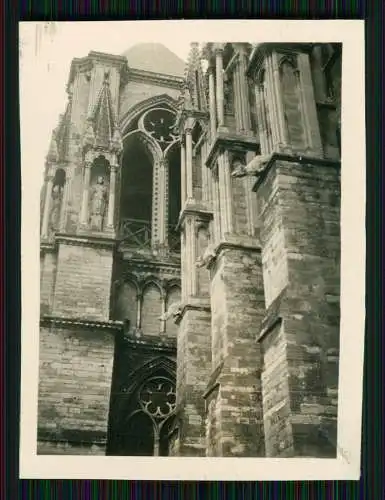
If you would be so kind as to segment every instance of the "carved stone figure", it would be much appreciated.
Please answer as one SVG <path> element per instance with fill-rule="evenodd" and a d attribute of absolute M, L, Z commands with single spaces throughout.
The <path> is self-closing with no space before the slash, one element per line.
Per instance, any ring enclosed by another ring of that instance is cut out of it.
<path fill-rule="evenodd" d="M 199 256 L 195 264 L 197 268 L 200 268 L 209 266 L 216 256 L 215 245 L 211 244 L 209 245 L 208 245 L 202 256 Z"/>
<path fill-rule="evenodd" d="M 160 322 L 161 321 L 166 321 L 171 317 L 175 318 L 174 319 L 174 320 L 178 318 L 179 317 L 181 313 L 182 305 L 181 303 L 174 303 L 169 306 L 169 307 L 167 311 L 159 317 Z"/>
<path fill-rule="evenodd" d="M 234 168 L 231 175 L 234 177 L 257 176 L 263 171 L 266 165 L 271 159 L 271 154 L 266 155 L 259 155 L 254 158 L 246 165 L 242 164 L 242 162 L 238 161 L 234 163 Z"/>
<path fill-rule="evenodd" d="M 50 228 L 52 232 L 58 229 L 59 219 L 62 200 L 62 187 L 59 185 L 55 185 L 52 190 L 52 204 L 50 216 Z"/>
<path fill-rule="evenodd" d="M 104 178 L 101 176 L 99 176 L 95 185 L 93 188 L 91 197 L 90 218 L 91 228 L 101 231 L 102 229 L 104 216 L 105 214 L 107 202 L 107 188 L 104 183 Z"/>

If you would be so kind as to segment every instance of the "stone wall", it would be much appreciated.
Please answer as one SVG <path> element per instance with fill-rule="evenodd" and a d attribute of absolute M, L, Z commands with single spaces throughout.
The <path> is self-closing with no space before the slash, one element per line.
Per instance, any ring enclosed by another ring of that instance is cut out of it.
<path fill-rule="evenodd" d="M 210 371 L 211 361 L 210 336 L 210 315 L 208 302 L 202 301 L 201 305 L 187 306 L 185 310 L 179 326 L 177 349 L 177 406 L 179 427 L 178 434 L 172 448 L 172 453 L 179 456 L 204 456 L 206 447 L 205 440 L 205 402 L 203 397 Z"/>
<path fill-rule="evenodd" d="M 212 279 L 211 288 L 212 329 L 212 370 L 211 385 L 219 384 L 216 398 L 209 412 L 207 425 L 212 435 L 207 454 L 221 456 L 264 456 L 264 446 L 260 377 L 261 363 L 259 347 L 254 340 L 259 332 L 264 312 L 263 284 L 259 250 L 232 247 L 224 250 L 218 257 Z M 210 421 L 215 415 L 215 423 Z"/>
<path fill-rule="evenodd" d="M 114 349 L 114 334 L 96 329 L 81 329 L 77 327 L 43 326 L 40 333 L 40 361 L 38 417 L 38 433 L 41 444 L 37 452 L 46 453 L 59 442 L 66 444 L 66 453 L 77 453 L 78 446 L 83 449 L 95 445 L 99 449 L 104 449 L 106 441 Z"/>
<path fill-rule="evenodd" d="M 272 196 L 278 197 L 282 221 L 277 220 L 276 231 L 280 232 L 284 248 L 280 258 L 285 261 L 288 271 L 288 283 L 276 300 L 270 304 L 264 322 L 265 332 L 261 341 L 264 357 L 263 390 L 266 438 L 271 437 L 266 449 L 270 456 L 280 456 L 284 453 L 309 456 L 335 456 L 336 449 L 338 367 L 339 339 L 340 249 L 340 178 L 339 167 L 334 164 L 316 165 L 277 161 L 258 190 L 259 204 L 263 222 L 261 236 L 263 248 L 268 246 L 273 233 L 266 229 L 269 225 Z M 280 356 L 284 357 L 279 369 L 286 372 L 280 376 L 273 374 L 271 364 Z M 272 377 L 278 382 L 282 376 L 288 381 L 276 387 L 270 383 Z M 269 324 L 282 320 L 281 329 L 270 328 Z M 273 425 L 284 425 L 284 429 L 278 432 Z M 290 406 L 290 429 L 286 418 Z M 274 398 L 278 398 L 275 410 L 269 406 L 274 404 Z M 264 274 L 269 280 L 269 273 L 264 268 Z M 271 425 L 270 411 L 275 424 Z"/>
<path fill-rule="evenodd" d="M 111 248 L 71 244 L 71 242 L 61 241 L 59 248 L 56 283 L 53 310 L 53 315 L 80 317 L 86 319 L 100 320 L 104 321 L 109 319 L 111 280 L 113 254 Z"/>
<path fill-rule="evenodd" d="M 52 251 L 47 251 L 41 256 L 40 263 L 41 268 L 40 279 L 40 302 L 41 314 L 49 314 L 51 311 L 54 294 L 54 290 L 56 274 L 57 262 L 57 256 L 56 252 Z"/>

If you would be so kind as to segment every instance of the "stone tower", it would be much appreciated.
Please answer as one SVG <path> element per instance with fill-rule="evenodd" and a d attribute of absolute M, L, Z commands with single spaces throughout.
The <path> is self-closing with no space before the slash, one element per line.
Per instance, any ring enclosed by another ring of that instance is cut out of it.
<path fill-rule="evenodd" d="M 175 456 L 336 456 L 339 331 L 339 252 L 341 47 L 337 44 L 287 44 L 207 43 L 202 47 L 192 44 L 187 65 L 161 44 L 139 44 L 120 56 L 94 52 L 72 62 L 68 84 L 68 104 L 50 141 L 41 204 L 41 295 L 38 454 L 170 455 Z"/>

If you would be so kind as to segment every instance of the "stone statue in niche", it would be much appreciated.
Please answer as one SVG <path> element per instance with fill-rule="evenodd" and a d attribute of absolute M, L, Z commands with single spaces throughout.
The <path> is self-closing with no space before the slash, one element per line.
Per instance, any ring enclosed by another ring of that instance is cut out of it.
<path fill-rule="evenodd" d="M 97 181 L 92 190 L 91 198 L 90 215 L 90 221 L 91 229 L 94 229 L 100 231 L 103 229 L 103 220 L 105 215 L 107 203 L 107 190 L 103 176 L 98 176 Z"/>
<path fill-rule="evenodd" d="M 52 232 L 56 231 L 58 229 L 62 199 L 62 195 L 63 189 L 59 184 L 53 185 L 52 194 L 52 204 L 50 216 L 50 228 Z"/>

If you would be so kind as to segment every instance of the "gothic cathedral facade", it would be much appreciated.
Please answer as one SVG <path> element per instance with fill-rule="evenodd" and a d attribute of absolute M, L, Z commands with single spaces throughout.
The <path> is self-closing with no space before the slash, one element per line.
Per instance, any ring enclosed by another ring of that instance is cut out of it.
<path fill-rule="evenodd" d="M 336 456 L 339 342 L 340 250 L 340 131 L 342 48 L 340 44 L 208 43 L 203 46 L 193 44 L 186 64 L 161 44 L 138 44 L 120 56 L 96 52 L 72 61 L 67 87 L 68 103 L 50 142 L 41 197 L 41 288 L 39 388 L 37 452 L 41 454 L 188 456 L 205 457 L 332 457 Z"/>

